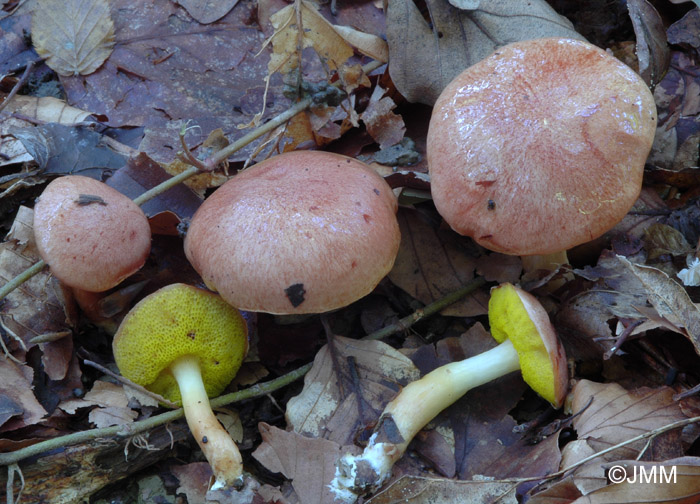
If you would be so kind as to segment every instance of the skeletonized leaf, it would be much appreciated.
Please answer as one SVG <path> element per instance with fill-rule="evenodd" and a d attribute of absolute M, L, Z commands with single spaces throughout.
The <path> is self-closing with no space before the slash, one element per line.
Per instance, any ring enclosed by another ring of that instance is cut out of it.
<path fill-rule="evenodd" d="M 32 14 L 31 32 L 34 46 L 38 54 L 46 59 L 47 65 L 59 74 L 65 76 L 90 74 L 100 67 L 111 54 L 114 44 L 114 28 L 107 0 L 39 0 L 36 10 Z"/>

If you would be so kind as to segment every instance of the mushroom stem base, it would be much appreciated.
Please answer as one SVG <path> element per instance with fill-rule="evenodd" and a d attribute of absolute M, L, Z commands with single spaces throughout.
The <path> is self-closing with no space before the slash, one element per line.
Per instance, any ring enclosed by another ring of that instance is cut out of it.
<path fill-rule="evenodd" d="M 387 405 L 379 420 L 376 430 L 362 454 L 357 456 L 345 455 L 338 462 L 335 477 L 330 486 L 338 501 L 354 503 L 358 496 L 377 490 L 390 476 L 393 464 L 402 456 L 411 440 L 427 423 L 471 389 L 520 369 L 519 355 L 509 339 L 485 352 L 458 362 L 449 363 L 434 370 L 420 379 L 407 385 L 394 400 Z M 395 441 L 396 433 L 400 434 L 402 441 Z M 390 434 L 383 433 L 383 427 L 388 425 L 387 430 Z"/>
<path fill-rule="evenodd" d="M 211 408 L 206 390 L 204 386 L 197 356 L 185 356 L 178 359 L 171 365 L 170 369 L 178 383 L 182 398 L 182 403 L 188 426 L 209 463 L 214 474 L 215 480 L 212 490 L 229 486 L 236 487 L 240 486 L 242 482 L 242 459 L 236 444 L 228 433 L 218 421 Z"/>

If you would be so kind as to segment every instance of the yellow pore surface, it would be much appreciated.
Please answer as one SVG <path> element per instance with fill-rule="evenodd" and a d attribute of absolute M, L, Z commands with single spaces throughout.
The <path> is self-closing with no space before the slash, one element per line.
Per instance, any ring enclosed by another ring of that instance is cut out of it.
<path fill-rule="evenodd" d="M 194 355 L 198 358 L 203 380 L 209 397 L 219 395 L 235 376 L 248 350 L 247 326 L 239 311 L 222 300 L 218 295 L 184 284 L 175 284 L 163 288 L 149 295 L 134 306 L 124 319 L 113 341 L 113 350 L 116 363 L 123 376 L 174 402 L 180 403 L 181 397 L 177 383 L 168 367 L 178 358 L 188 355 Z"/>
<path fill-rule="evenodd" d="M 518 353 L 523 378 L 528 385 L 541 396 L 553 404 L 557 403 L 554 368 L 549 352 L 543 340 L 537 325 L 532 316 L 530 303 L 526 306 L 518 290 L 512 284 L 504 284 L 492 289 L 488 307 L 488 312 L 491 334 L 495 340 L 500 343 L 509 338 Z M 534 318 L 538 320 L 543 313 L 549 323 L 547 315 L 542 307 L 542 314 L 537 314 Z"/>

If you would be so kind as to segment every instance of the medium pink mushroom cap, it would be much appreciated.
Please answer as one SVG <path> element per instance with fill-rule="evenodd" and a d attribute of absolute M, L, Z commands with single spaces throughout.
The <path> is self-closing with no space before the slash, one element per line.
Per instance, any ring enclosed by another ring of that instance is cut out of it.
<path fill-rule="evenodd" d="M 39 198 L 34 208 L 34 232 L 39 253 L 56 277 L 66 285 L 89 292 L 103 292 L 115 286 L 142 267 L 150 251 L 151 235 L 149 223 L 143 212 L 131 199 L 100 181 L 82 176 L 62 176 L 49 183 Z"/>
<path fill-rule="evenodd" d="M 345 306 L 369 293 L 393 266 L 400 240 L 396 198 L 387 183 L 364 163 L 338 154 L 316 151 L 299 151 L 275 156 L 238 174 L 215 191 L 201 206 L 193 217 L 184 242 L 187 257 L 209 287 L 218 291 L 225 300 L 239 309 L 279 314 L 304 313 L 320 313 Z"/>
<path fill-rule="evenodd" d="M 438 211 L 454 230 L 473 239 L 486 248 L 508 254 L 525 255 L 554 253 L 594 239 L 613 227 L 631 208 L 640 192 L 644 165 L 653 141 L 657 119 L 654 99 L 644 81 L 631 69 L 604 51 L 588 43 L 577 40 L 549 38 L 518 42 L 502 47 L 487 58 L 465 70 L 446 87 L 436 102 L 429 127 L 427 153 L 433 198 Z"/>

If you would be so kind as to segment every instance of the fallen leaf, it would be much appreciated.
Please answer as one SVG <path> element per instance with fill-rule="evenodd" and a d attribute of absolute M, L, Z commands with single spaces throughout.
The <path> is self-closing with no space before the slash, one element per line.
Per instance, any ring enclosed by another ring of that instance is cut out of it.
<path fill-rule="evenodd" d="M 176 493 L 185 493 L 188 503 L 204 502 L 213 474 L 211 467 L 208 462 L 196 462 L 188 464 L 171 466 L 171 471 L 179 481 L 179 486 Z"/>
<path fill-rule="evenodd" d="M 665 273 L 655 268 L 632 263 L 624 257 L 619 256 L 620 261 L 634 273 L 644 286 L 649 301 L 660 315 L 686 328 L 688 338 L 694 346 L 698 354 L 700 354 L 700 308 L 693 303 L 684 287 L 672 279 Z"/>
<path fill-rule="evenodd" d="M 562 467 L 567 467 L 588 456 L 621 443 L 642 434 L 686 418 L 679 406 L 673 399 L 674 392 L 670 387 L 644 388 L 634 391 L 627 391 L 615 383 L 603 384 L 581 379 L 572 390 L 573 425 L 577 433 L 577 440 L 566 445 L 562 452 Z M 644 438 L 605 454 L 576 469 L 574 474 L 577 487 L 586 494 L 607 484 L 602 463 L 625 459 L 634 459 L 638 456 L 643 456 L 644 460 L 666 460 L 669 453 L 678 453 L 681 441 L 676 431 L 657 436 L 648 446 Z"/>
<path fill-rule="evenodd" d="M 368 132 L 379 145 L 380 149 L 384 149 L 391 146 L 399 143 L 403 138 L 406 131 L 406 127 L 401 116 L 392 111 L 397 106 L 390 97 L 384 96 L 384 90 L 378 85 L 374 90 L 367 107 L 359 117 L 364 122 Z"/>
<path fill-rule="evenodd" d="M 24 409 L 20 405 L 5 394 L 0 394 L 0 427 L 9 419 L 15 416 L 21 415 L 24 413 Z"/>
<path fill-rule="evenodd" d="M 46 64 L 60 75 L 67 76 L 80 74 L 85 75 L 92 73 L 104 63 L 111 53 L 114 46 L 114 25 L 111 19 L 108 0 L 39 0 L 32 14 L 32 22 L 31 33 L 34 46 L 38 54 L 46 59 Z"/>
<path fill-rule="evenodd" d="M 356 431 L 365 427 L 366 423 L 377 419 L 384 406 L 396 393 L 398 387 L 417 378 L 419 373 L 409 359 L 385 343 L 378 341 L 361 341 L 334 336 L 335 354 L 338 362 L 346 363 L 351 358 L 358 381 L 353 380 L 347 365 L 342 365 L 342 383 L 338 383 L 332 357 L 327 345 L 318 352 L 314 361 L 314 366 L 305 377 L 303 391 L 287 403 L 286 417 L 289 425 L 294 431 L 307 436 L 323 437 L 342 445 L 351 445 Z M 358 418 L 358 402 L 362 403 L 367 418 Z"/>
<path fill-rule="evenodd" d="M 426 504 L 430 503 L 451 504 L 477 504 L 486 503 L 515 504 L 519 502 L 516 496 L 517 481 L 499 480 L 494 480 L 487 478 L 481 481 L 452 481 L 441 479 L 411 476 L 403 476 L 367 501 L 368 504 L 392 504 L 399 502 L 410 504 Z"/>
<path fill-rule="evenodd" d="M 573 501 L 573 504 L 612 504 L 616 503 L 663 504 L 696 504 L 700 498 L 700 460 L 696 457 L 682 457 L 682 458 L 653 463 L 630 460 L 615 461 L 614 466 L 623 468 L 625 477 L 622 482 L 605 486 Z M 617 476 L 621 474 L 618 469 Z"/>
<path fill-rule="evenodd" d="M 665 74 L 670 62 L 670 50 L 666 38 L 666 30 L 662 18 L 652 4 L 645 0 L 628 0 L 627 5 L 636 37 L 636 51 L 638 62 L 638 72 L 649 86 L 653 89 Z"/>
<path fill-rule="evenodd" d="M 226 15 L 229 11 L 235 7 L 239 0 L 178 0 L 178 3 L 183 6 L 192 17 L 202 24 L 207 24 L 212 23 Z"/>
<path fill-rule="evenodd" d="M 476 265 L 475 258 L 467 254 L 453 233 L 437 229 L 432 225 L 417 211 L 401 208 L 398 214 L 401 236 L 400 248 L 393 268 L 388 276 L 392 282 L 411 295 L 425 304 L 430 303 L 461 287 L 474 278 L 474 272 Z M 478 291 L 443 310 L 443 315 L 460 316 L 472 316 L 486 314 L 487 296 L 483 291 Z"/>
<path fill-rule="evenodd" d="M 0 426 L 0 431 L 5 432 L 35 424 L 40 421 L 48 414 L 37 400 L 32 391 L 33 370 L 26 365 L 14 363 L 4 357 L 0 357 L 0 394 L 22 409 L 22 415 L 13 415 Z"/>
<path fill-rule="evenodd" d="M 487 56 L 499 47 L 512 42 L 542 37 L 561 37 L 582 39 L 570 22 L 555 12 L 545 1 L 539 0 L 524 2 L 506 2 L 498 0 L 482 0 L 479 9 L 472 11 L 462 11 L 441 0 L 427 0 L 426 5 L 433 26 L 429 26 L 424 16 L 412 0 L 389 0 L 387 15 L 387 38 L 390 54 L 389 73 L 399 92 L 410 102 L 432 105 L 444 87 L 459 73 Z"/>
<path fill-rule="evenodd" d="M 31 155 L 43 173 L 54 174 L 78 174 L 95 178 L 101 179 L 105 171 L 117 169 L 125 164 L 125 157 L 114 152 L 111 148 L 107 146 L 102 135 L 86 127 L 77 127 L 54 123 L 50 123 L 29 128 L 23 128 L 13 132 L 13 136 L 20 140 L 26 149 Z"/>
<path fill-rule="evenodd" d="M 75 125 L 85 120 L 92 115 L 92 113 L 69 105 L 64 101 L 53 97 L 20 96 L 13 98 L 7 105 L 5 110 L 11 113 L 16 113 L 34 120 L 39 123 L 49 122 L 67 125 Z"/>
<path fill-rule="evenodd" d="M 329 488 L 329 482 L 334 478 L 336 461 L 345 452 L 344 448 L 335 442 L 323 439 L 306 437 L 296 432 L 288 432 L 262 422 L 258 427 L 264 441 L 252 455 L 270 471 L 279 472 L 292 481 L 292 485 L 301 502 L 305 504 L 323 504 L 333 502 L 334 497 Z"/>

